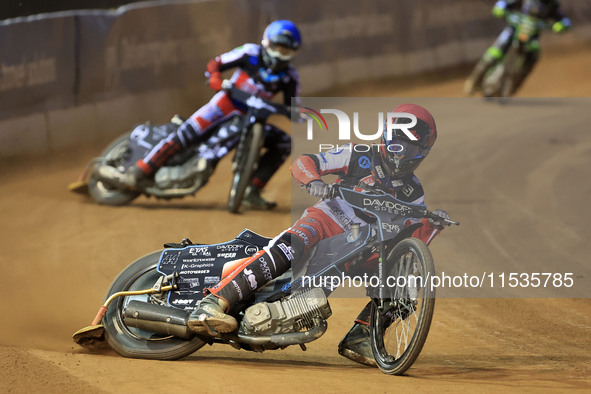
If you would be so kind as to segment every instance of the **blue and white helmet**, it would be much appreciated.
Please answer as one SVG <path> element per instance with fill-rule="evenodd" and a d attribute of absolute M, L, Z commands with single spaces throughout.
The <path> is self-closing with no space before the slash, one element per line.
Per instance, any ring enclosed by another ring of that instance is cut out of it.
<path fill-rule="evenodd" d="M 277 20 L 268 25 L 263 34 L 262 43 L 262 59 L 266 68 L 270 69 L 273 72 L 279 72 L 286 68 L 289 63 L 302 43 L 300 33 L 298 29 L 294 23 L 288 20 Z"/>

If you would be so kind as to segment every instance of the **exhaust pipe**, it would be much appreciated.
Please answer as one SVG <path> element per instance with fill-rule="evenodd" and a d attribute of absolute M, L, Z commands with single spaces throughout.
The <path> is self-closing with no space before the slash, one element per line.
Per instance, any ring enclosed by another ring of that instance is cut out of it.
<path fill-rule="evenodd" d="M 172 307 L 133 300 L 128 304 L 123 313 L 126 325 L 136 328 L 164 335 L 170 335 L 186 339 L 191 339 L 194 335 L 187 326 L 186 322 L 189 312 Z"/>

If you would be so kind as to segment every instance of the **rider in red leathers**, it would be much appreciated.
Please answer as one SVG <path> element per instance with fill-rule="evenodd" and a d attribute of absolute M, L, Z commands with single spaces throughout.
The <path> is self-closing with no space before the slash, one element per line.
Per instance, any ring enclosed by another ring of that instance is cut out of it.
<path fill-rule="evenodd" d="M 417 124 L 411 131 L 419 140 L 411 142 L 402 131 L 394 130 L 391 141 L 384 132 L 379 149 L 374 149 L 371 153 L 355 151 L 353 144 L 348 144 L 324 153 L 301 155 L 292 165 L 292 176 L 315 197 L 326 198 L 330 187 L 322 181 L 322 176 L 330 174 L 338 175 L 338 183 L 362 192 L 376 188 L 390 193 L 396 198 L 409 203 L 423 204 L 425 198 L 422 186 L 414 172 L 433 146 L 437 135 L 436 125 L 432 116 L 425 108 L 412 104 L 403 104 L 392 111 L 412 114 L 417 117 Z M 284 273 L 309 249 L 319 241 L 350 230 L 352 223 L 367 224 L 366 218 L 362 212 L 357 212 L 339 198 L 322 200 L 306 210 L 301 218 L 290 228 L 275 238 L 261 251 L 245 262 L 215 286 L 205 291 L 209 294 L 200 303 L 198 307 L 190 316 L 187 323 L 195 333 L 208 335 L 203 320 L 211 327 L 220 332 L 233 332 L 237 327 L 237 321 L 228 312 L 268 282 Z M 352 328 L 339 344 L 339 353 L 353 361 L 375 366 L 370 345 L 368 325 L 369 303 L 358 316 Z M 416 230 L 412 235 L 429 244 L 443 227 L 442 223 L 429 219 L 421 219 L 423 226 Z M 388 149 L 390 145 L 403 146 L 402 152 Z M 438 210 L 441 217 L 449 217 L 444 211 Z"/>
<path fill-rule="evenodd" d="M 213 90 L 218 91 L 210 101 L 198 110 L 177 129 L 153 148 L 144 158 L 139 160 L 115 181 L 132 190 L 137 188 L 139 183 L 151 179 L 153 175 L 173 155 L 199 143 L 205 143 L 200 155 L 206 162 L 199 165 L 205 183 L 221 158 L 231 150 L 237 141 L 210 134 L 213 127 L 235 115 L 244 115 L 247 109 L 238 106 L 222 88 L 222 71 L 236 69 L 231 78 L 233 85 L 242 90 L 269 99 L 279 92 L 283 92 L 284 104 L 291 105 L 291 99 L 299 96 L 299 78 L 295 68 L 289 63 L 301 45 L 301 37 L 298 29 L 291 21 L 279 20 L 270 24 L 264 32 L 261 45 L 245 44 L 227 53 L 221 55 L 209 61 L 206 74 L 209 78 L 209 85 Z M 260 195 L 260 191 L 291 153 L 291 138 L 284 132 L 273 125 L 266 125 L 264 130 L 266 151 L 260 159 L 259 164 L 244 197 L 243 204 L 253 209 L 272 209 L 276 203 L 265 201 Z M 217 141 L 226 141 L 220 147 Z"/>

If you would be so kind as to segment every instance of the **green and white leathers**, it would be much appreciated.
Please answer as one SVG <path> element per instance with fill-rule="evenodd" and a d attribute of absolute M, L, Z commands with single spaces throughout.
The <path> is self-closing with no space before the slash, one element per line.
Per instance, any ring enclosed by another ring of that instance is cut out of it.
<path fill-rule="evenodd" d="M 539 38 L 542 30 L 550 28 L 556 33 L 561 33 L 567 31 L 571 24 L 569 19 L 564 16 L 557 1 L 525 0 L 521 1 L 498 1 L 491 12 L 495 17 L 503 18 L 507 21 L 508 25 L 501 33 L 492 46 L 488 48 L 468 79 L 465 85 L 465 93 L 470 96 L 481 89 L 484 96 L 509 96 L 514 94 L 538 61 L 540 52 L 540 45 Z M 496 67 L 502 64 L 504 67 Z"/>

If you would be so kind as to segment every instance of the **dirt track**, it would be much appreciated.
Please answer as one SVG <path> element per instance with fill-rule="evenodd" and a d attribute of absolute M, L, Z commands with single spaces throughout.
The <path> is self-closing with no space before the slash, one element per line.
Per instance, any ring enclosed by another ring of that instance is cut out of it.
<path fill-rule="evenodd" d="M 335 299 L 328 332 L 303 353 L 299 348 L 256 354 L 221 347 L 205 348 L 180 362 L 161 362 L 124 359 L 111 352 L 96 355 L 74 346 L 70 334 L 90 322 L 110 282 L 127 263 L 167 242 L 187 237 L 200 242 L 225 242 L 245 227 L 272 236 L 290 225 L 289 173 L 285 166 L 269 186 L 266 196 L 279 202 L 280 210 L 272 213 L 248 213 L 234 217 L 224 211 L 228 166 L 224 162 L 211 183 L 196 197 L 171 203 L 142 199 L 125 208 L 102 207 L 68 193 L 65 186 L 77 177 L 92 152 L 80 152 L 74 156 L 56 155 L 47 163 L 0 174 L 3 290 L 8 299 L 1 303 L 0 372 L 1 392 L 132 392 L 158 390 L 245 392 L 294 391 L 350 392 L 369 389 L 372 393 L 403 389 L 444 392 L 469 391 L 540 391 L 591 390 L 591 301 L 587 299 L 438 299 L 431 331 L 424 350 L 407 377 L 390 377 L 337 356 L 336 346 L 365 300 Z M 590 193 L 591 141 L 587 119 L 577 119 L 581 127 L 557 136 L 548 129 L 521 133 L 484 127 L 479 131 L 456 126 L 442 127 L 452 121 L 441 116 L 438 145 L 418 173 L 427 190 L 429 206 L 443 206 L 463 222 L 461 227 L 447 231 L 433 243 L 432 251 L 438 265 L 451 260 L 491 267 L 511 259 L 566 258 L 582 266 L 589 262 L 590 213 L 586 207 Z M 521 92 L 521 96 L 591 96 L 591 79 L 586 74 L 591 67 L 591 51 L 545 57 Z M 401 91 L 390 85 L 372 86 L 349 94 L 398 97 L 461 96 L 462 79 Z M 496 140 L 510 138 L 514 142 L 506 153 L 498 153 Z M 500 204 L 506 205 L 509 211 L 499 215 Z"/>

